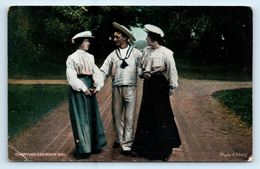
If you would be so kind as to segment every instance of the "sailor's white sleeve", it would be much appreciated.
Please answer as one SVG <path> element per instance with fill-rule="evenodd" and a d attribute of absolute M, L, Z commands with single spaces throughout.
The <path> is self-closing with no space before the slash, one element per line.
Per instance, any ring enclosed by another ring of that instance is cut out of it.
<path fill-rule="evenodd" d="M 112 69 L 112 52 L 105 60 L 103 64 L 100 69 L 102 76 L 101 76 L 103 80 L 104 81 L 108 75 L 109 76 L 110 76 L 112 72 L 111 73 Z"/>
<path fill-rule="evenodd" d="M 96 65 L 94 63 L 93 68 L 93 74 L 94 86 L 95 86 L 97 91 L 101 91 L 100 90 L 104 85 L 104 79 L 102 73 Z"/>

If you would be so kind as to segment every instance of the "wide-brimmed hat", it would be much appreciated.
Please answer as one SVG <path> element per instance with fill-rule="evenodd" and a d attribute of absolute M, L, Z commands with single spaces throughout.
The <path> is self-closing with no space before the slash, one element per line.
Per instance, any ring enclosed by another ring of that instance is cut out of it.
<path fill-rule="evenodd" d="M 114 22 L 112 24 L 114 27 L 115 28 L 119 30 L 125 34 L 127 35 L 130 40 L 135 41 L 135 37 L 134 37 L 129 29 L 124 26 L 119 24 L 120 23 Z"/>
<path fill-rule="evenodd" d="M 147 23 L 144 27 L 144 31 L 149 32 L 155 33 L 161 35 L 159 36 L 164 37 L 164 32 L 158 27 L 154 25 L 148 24 Z"/>
<path fill-rule="evenodd" d="M 91 31 L 83 31 L 85 32 L 81 32 L 75 35 L 72 39 L 72 43 L 75 43 L 75 39 L 80 38 L 94 38 L 94 35 L 93 37 Z"/>

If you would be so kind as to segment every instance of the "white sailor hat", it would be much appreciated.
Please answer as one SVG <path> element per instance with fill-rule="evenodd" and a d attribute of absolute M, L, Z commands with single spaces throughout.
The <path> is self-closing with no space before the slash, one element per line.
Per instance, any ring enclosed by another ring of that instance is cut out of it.
<path fill-rule="evenodd" d="M 85 32 L 81 32 L 75 35 L 72 39 L 72 43 L 76 43 L 75 42 L 74 40 L 78 38 L 85 38 L 83 37 L 88 38 L 94 38 L 94 35 L 93 37 L 91 31 L 83 31 Z"/>
<path fill-rule="evenodd" d="M 161 35 L 159 36 L 164 37 L 164 32 L 158 27 L 154 25 L 148 24 L 147 23 L 144 27 L 144 31 L 149 32 L 155 33 Z"/>
<path fill-rule="evenodd" d="M 124 26 L 119 24 L 120 23 L 114 22 L 111 24 L 115 27 L 114 28 L 118 29 L 128 36 L 129 39 L 133 41 L 135 41 L 135 37 L 134 37 L 129 29 Z"/>

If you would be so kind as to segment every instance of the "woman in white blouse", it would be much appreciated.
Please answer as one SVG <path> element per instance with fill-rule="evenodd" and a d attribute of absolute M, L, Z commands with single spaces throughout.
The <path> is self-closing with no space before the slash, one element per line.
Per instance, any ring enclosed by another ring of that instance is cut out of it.
<path fill-rule="evenodd" d="M 74 155 L 76 159 L 88 158 L 91 153 L 99 153 L 106 144 L 106 142 L 103 125 L 100 115 L 98 104 L 95 94 L 103 87 L 103 81 L 101 77 L 101 72 L 95 64 L 94 60 L 94 56 L 87 52 L 90 44 L 89 40 L 93 37 L 91 31 L 87 31 L 79 33 L 72 38 L 72 42 L 77 46 L 77 50 L 67 58 L 66 65 L 67 66 L 66 73 L 68 82 L 71 87 L 69 95 L 69 104 L 70 116 L 73 133 L 76 149 Z"/>
<path fill-rule="evenodd" d="M 181 143 L 177 127 L 174 120 L 174 116 L 171 108 L 169 96 L 173 94 L 174 89 L 178 86 L 178 76 L 172 51 L 162 45 L 164 33 L 159 27 L 148 24 L 145 26 L 145 30 L 148 34 L 146 39 L 148 47 L 144 49 L 139 68 L 139 77 L 144 78 L 143 91 L 143 95 L 136 132 L 134 143 L 131 150 L 137 155 L 154 160 L 168 160 L 168 158 L 172 152 L 172 147 L 179 147 Z"/>

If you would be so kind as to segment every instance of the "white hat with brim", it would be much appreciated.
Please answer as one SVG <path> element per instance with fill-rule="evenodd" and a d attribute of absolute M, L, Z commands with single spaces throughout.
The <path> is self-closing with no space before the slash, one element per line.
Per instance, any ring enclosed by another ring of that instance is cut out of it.
<path fill-rule="evenodd" d="M 154 25 L 148 24 L 147 23 L 144 27 L 144 31 L 149 32 L 155 33 L 161 35 L 159 36 L 164 37 L 164 32 L 158 27 Z"/>
<path fill-rule="evenodd" d="M 75 35 L 72 39 L 72 43 L 75 43 L 75 39 L 80 38 L 94 38 L 94 35 L 93 37 L 91 31 L 83 31 L 85 32 L 81 32 Z"/>
<path fill-rule="evenodd" d="M 132 34 L 130 30 L 124 26 L 119 24 L 120 23 L 114 22 L 111 24 L 115 27 L 114 28 L 118 29 L 128 36 L 129 39 L 133 41 L 135 41 L 136 40 L 134 36 Z"/>

